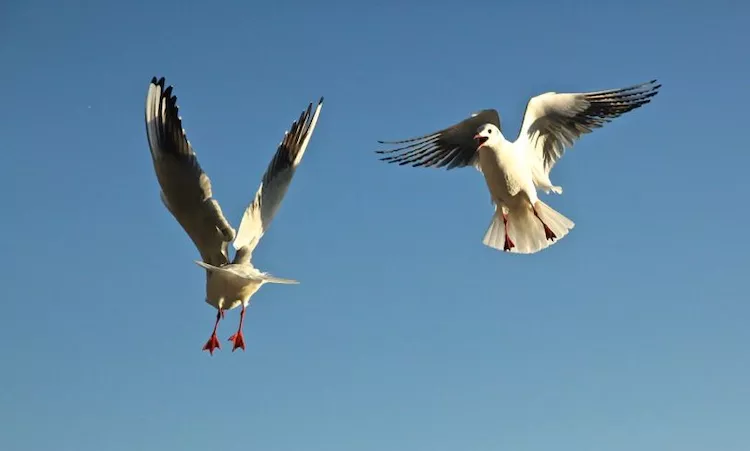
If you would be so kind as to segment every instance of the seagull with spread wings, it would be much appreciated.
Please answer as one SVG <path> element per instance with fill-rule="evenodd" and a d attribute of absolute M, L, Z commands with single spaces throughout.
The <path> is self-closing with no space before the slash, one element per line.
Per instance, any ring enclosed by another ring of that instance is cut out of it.
<path fill-rule="evenodd" d="M 582 93 L 564 93 L 548 92 L 531 98 L 527 104 L 518 138 L 512 143 L 502 135 L 499 113 L 493 109 L 483 110 L 452 126 L 428 135 L 399 141 L 380 141 L 378 143 L 401 146 L 394 149 L 375 151 L 388 156 L 381 157 L 383 161 L 416 167 L 454 168 L 458 167 L 475 166 L 483 175 L 495 206 L 495 213 L 483 239 L 483 244 L 496 249 L 517 253 L 530 254 L 538 252 L 565 236 L 574 226 L 573 222 L 538 199 L 537 187 L 545 192 L 562 193 L 562 188 L 551 183 L 549 176 L 552 167 L 581 136 L 630 111 L 649 103 L 662 86 L 652 81 L 624 88 Z"/>
<path fill-rule="evenodd" d="M 214 199 L 209 178 L 198 163 L 197 157 L 182 127 L 172 86 L 165 88 L 164 77 L 158 80 L 154 77 L 149 85 L 145 113 L 146 131 L 155 171 L 161 190 L 162 202 L 180 224 L 197 248 L 202 260 L 195 262 L 206 270 L 206 302 L 218 310 L 212 335 L 203 348 L 211 354 L 220 346 L 216 333 L 219 322 L 224 316 L 224 311 L 241 307 L 239 326 L 236 333 L 229 338 L 234 343 L 233 351 L 239 348 L 245 349 L 242 327 L 246 308 L 252 296 L 264 283 L 297 284 L 297 281 L 275 277 L 256 269 L 251 262 L 252 252 L 269 226 L 280 205 L 311 138 L 323 103 L 322 97 L 314 111 L 312 102 L 285 134 L 263 177 L 256 195 L 245 211 L 237 233 L 224 216 L 218 202 Z M 235 250 L 234 259 L 229 263 L 227 248 L 231 241 Z"/>

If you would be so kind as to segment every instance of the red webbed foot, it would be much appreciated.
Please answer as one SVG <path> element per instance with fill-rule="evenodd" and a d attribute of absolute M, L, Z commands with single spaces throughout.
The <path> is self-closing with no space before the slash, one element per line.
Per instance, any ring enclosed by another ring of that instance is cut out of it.
<path fill-rule="evenodd" d="M 216 333 L 213 333 L 209 340 L 206 343 L 203 348 L 204 351 L 208 350 L 211 355 L 212 355 L 215 349 L 220 349 L 220 343 L 216 335 Z"/>
<path fill-rule="evenodd" d="M 242 308 L 240 315 L 240 320 L 238 329 L 236 333 L 229 338 L 229 341 L 234 341 L 233 352 L 239 348 L 245 350 L 245 345 L 243 333 L 242 331 L 243 327 L 244 319 L 246 311 L 246 307 L 243 303 Z"/>
<path fill-rule="evenodd" d="M 508 218 L 506 213 L 503 213 L 503 217 L 505 232 L 505 236 L 504 251 L 510 251 L 513 247 L 514 249 L 515 245 L 514 243 L 510 238 L 508 232 Z"/>
<path fill-rule="evenodd" d="M 205 351 L 207 350 L 212 356 L 215 349 L 220 349 L 220 344 L 216 334 L 219 322 L 223 318 L 224 314 L 223 309 L 219 309 L 216 316 L 216 320 L 211 337 L 209 339 L 204 346 L 203 349 Z"/>
<path fill-rule="evenodd" d="M 233 347 L 232 351 L 234 352 L 236 349 L 240 348 L 244 351 L 245 350 L 245 346 L 244 337 L 242 331 L 238 331 L 236 334 L 232 335 L 229 339 L 229 341 L 233 341 Z"/>
<path fill-rule="evenodd" d="M 554 241 L 557 237 L 556 235 L 546 224 L 542 223 L 544 230 L 547 241 L 548 240 Z"/>
<path fill-rule="evenodd" d="M 546 239 L 549 240 L 553 241 L 558 238 L 557 237 L 556 235 L 547 225 L 541 218 L 538 213 L 535 207 L 531 207 L 534 214 L 543 226 L 543 227 L 545 234 Z"/>
<path fill-rule="evenodd" d="M 509 251 L 515 247 L 515 246 L 514 242 L 510 239 L 506 231 L 504 247 L 504 251 Z"/>

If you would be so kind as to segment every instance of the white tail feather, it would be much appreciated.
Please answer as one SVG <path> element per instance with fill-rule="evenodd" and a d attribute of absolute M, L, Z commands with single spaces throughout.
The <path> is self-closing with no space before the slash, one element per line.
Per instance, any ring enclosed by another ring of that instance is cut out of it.
<path fill-rule="evenodd" d="M 295 280 L 290 279 L 286 279 L 273 276 L 270 275 L 266 273 L 264 273 L 262 277 L 265 281 L 269 283 L 286 284 L 299 284 L 299 282 Z"/>
<path fill-rule="evenodd" d="M 242 279 L 249 281 L 268 283 L 287 284 L 299 284 L 299 282 L 295 280 L 276 277 L 258 270 L 250 265 L 234 264 L 227 265 L 223 267 L 219 267 L 200 261 L 195 261 L 196 264 L 211 272 L 216 272 L 224 274 L 226 277 Z"/>
<path fill-rule="evenodd" d="M 547 240 L 543 225 L 528 205 L 522 208 L 509 210 L 507 214 L 508 228 L 508 235 L 513 244 L 510 253 L 531 254 L 541 251 L 564 237 L 574 226 L 573 222 L 541 201 L 537 201 L 536 210 L 540 217 L 556 236 L 555 242 Z M 505 225 L 502 214 L 502 209 L 498 208 L 493 216 L 492 221 L 484 237 L 483 244 L 495 249 L 504 250 L 505 244 Z"/>
<path fill-rule="evenodd" d="M 490 224 L 483 239 L 483 244 L 494 249 L 502 250 L 505 242 L 505 228 L 502 216 L 502 208 L 497 208 L 493 216 Z"/>

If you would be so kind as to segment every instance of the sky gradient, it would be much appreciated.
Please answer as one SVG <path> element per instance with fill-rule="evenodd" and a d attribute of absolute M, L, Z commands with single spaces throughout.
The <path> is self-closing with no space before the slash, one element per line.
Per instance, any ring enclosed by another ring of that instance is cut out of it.
<path fill-rule="evenodd" d="M 193 450 L 336 451 L 747 451 L 750 447 L 749 273 L 747 151 L 748 60 L 748 2 L 411 2 L 287 2 L 66 2 L 9 0 L 0 5 L 0 178 L 6 195 L 0 227 L 2 262 L 0 337 L 4 350 L 0 375 L 0 449 L 11 451 Z M 515 139 L 528 98 L 547 91 L 571 92 L 622 87 L 656 78 L 664 85 L 653 102 L 584 137 L 553 168 L 552 179 L 565 193 L 540 197 L 577 224 L 558 244 L 534 256 L 508 255 L 481 245 L 493 211 L 482 176 L 473 169 L 442 170 L 399 167 L 377 161 L 377 139 L 401 139 L 438 130 L 484 108 L 498 108 L 506 137 Z M 212 357 L 200 350 L 213 326 L 214 310 L 203 301 L 205 279 L 193 244 L 160 202 L 143 123 L 146 90 L 151 76 L 164 76 L 175 88 L 184 127 L 228 219 L 236 226 L 283 134 L 309 103 L 326 96 L 316 131 L 276 218 L 253 255 L 257 268 L 302 282 L 297 286 L 264 286 L 254 297 L 245 322 L 246 352 L 229 352 L 239 311 L 230 312 L 218 330 L 223 348 Z"/>

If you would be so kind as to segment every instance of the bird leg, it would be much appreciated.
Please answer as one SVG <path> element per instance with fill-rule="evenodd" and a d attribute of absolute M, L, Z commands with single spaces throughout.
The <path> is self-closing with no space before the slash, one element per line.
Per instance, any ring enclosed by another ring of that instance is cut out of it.
<path fill-rule="evenodd" d="M 216 320 L 212 335 L 206 343 L 203 348 L 203 350 L 207 350 L 212 355 L 215 349 L 220 349 L 220 344 L 216 334 L 218 325 L 220 320 L 224 317 L 224 313 L 223 309 L 218 309 L 216 317 Z"/>
<path fill-rule="evenodd" d="M 543 226 L 545 234 L 546 239 L 549 240 L 554 241 L 557 237 L 555 233 L 548 227 L 540 217 L 537 211 L 536 210 L 535 206 L 532 206 L 532 210 L 534 214 L 539 220 Z"/>
<path fill-rule="evenodd" d="M 242 331 L 243 327 L 244 318 L 246 310 L 244 303 L 243 302 L 242 308 L 240 314 L 240 320 L 238 329 L 236 333 L 229 338 L 229 341 L 233 341 L 234 343 L 232 351 L 234 352 L 237 348 L 241 348 L 245 351 L 245 345 L 243 333 Z"/>
<path fill-rule="evenodd" d="M 510 251 L 513 247 L 514 249 L 515 245 L 514 243 L 510 238 L 508 232 L 508 225 L 507 214 L 503 212 L 503 218 L 505 230 L 505 236 L 504 251 Z"/>

